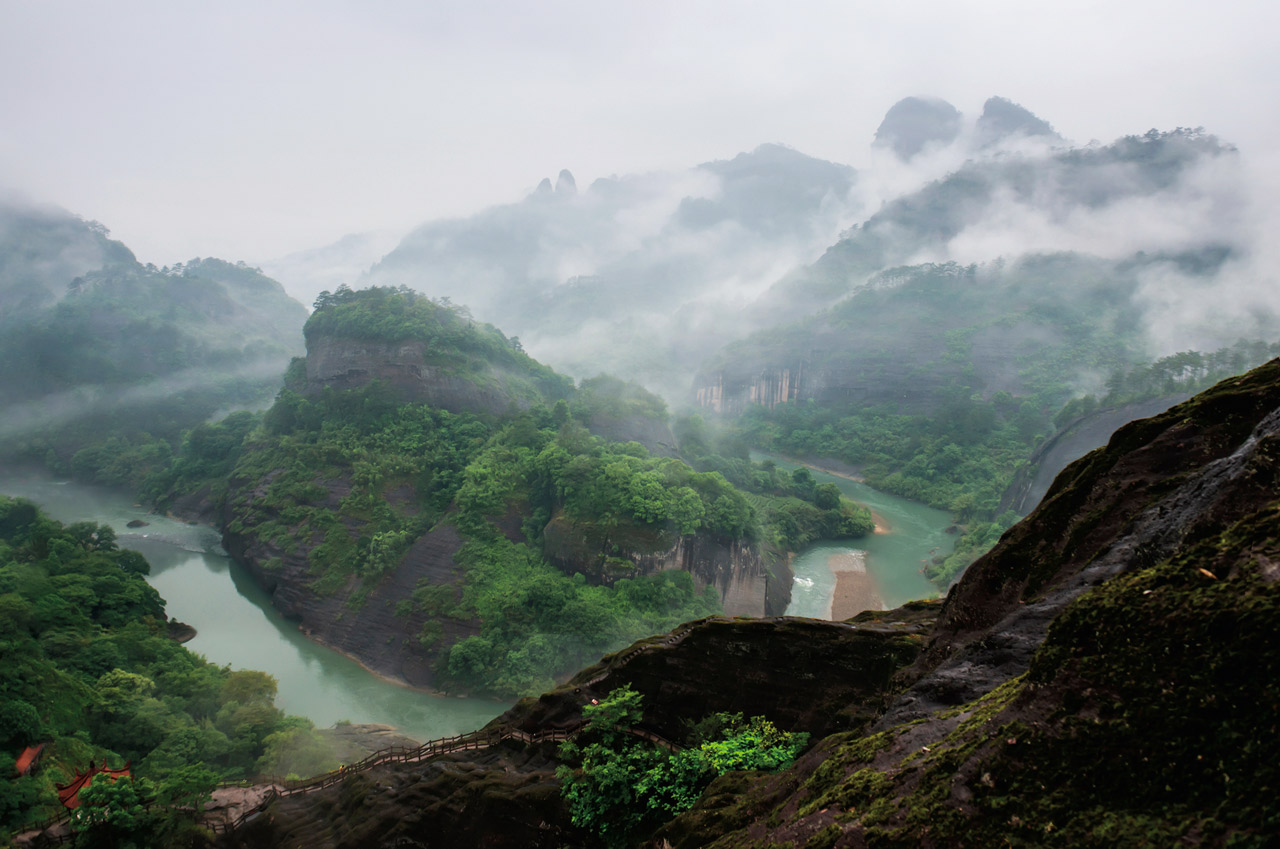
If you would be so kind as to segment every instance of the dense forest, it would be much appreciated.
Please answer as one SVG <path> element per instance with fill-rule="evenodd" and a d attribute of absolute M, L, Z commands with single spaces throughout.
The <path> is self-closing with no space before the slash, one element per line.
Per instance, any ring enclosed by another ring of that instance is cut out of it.
<path fill-rule="evenodd" d="M 247 264 L 205 258 L 163 268 L 143 264 L 103 226 L 56 210 L 0 205 L 0 464 L 37 463 L 56 474 L 124 489 L 155 508 L 218 525 L 226 546 L 301 630 L 398 680 L 444 692 L 514 699 L 554 691 L 578 670 L 639 640 L 722 612 L 782 613 L 791 582 L 788 558 L 818 540 L 854 540 L 874 531 L 870 513 L 802 467 L 790 473 L 751 458 L 756 449 L 808 463 L 834 459 L 878 489 L 949 511 L 958 542 L 923 570 L 945 592 L 1020 519 L 1009 494 L 1057 438 L 1092 420 L 1147 401 L 1164 406 L 1280 353 L 1265 309 L 1228 331 L 1182 336 L 1159 309 L 1181 291 L 1208 291 L 1240 269 L 1244 248 L 1215 230 L 1181 242 L 1089 253 L 1074 242 L 970 258 L 1020 215 L 1060 228 L 1112 209 L 1151 208 L 1197 191 L 1200 168 L 1230 166 L 1236 150 L 1202 131 L 1177 129 L 1072 149 L 1044 122 L 1008 101 L 987 102 L 993 116 L 974 131 L 994 148 L 1019 126 L 1050 146 L 1033 153 L 976 149 L 966 162 L 836 229 L 856 203 L 854 171 L 773 145 L 694 169 L 714 190 L 670 202 L 648 236 L 626 231 L 638 209 L 672 188 L 661 177 L 605 178 L 580 195 L 569 172 L 519 203 L 419 229 L 365 276 L 388 285 L 320 291 L 310 315 L 278 283 Z M 0 837 L 57 810 L 51 787 L 88 761 L 133 765 L 134 782 L 94 786 L 77 827 L 114 821 L 79 838 L 180 846 L 200 837 L 187 813 L 219 781 L 324 771 L 337 761 L 311 723 L 279 712 L 269 675 L 214 666 L 181 648 L 140 555 L 120 550 L 108 526 L 50 521 L 33 504 L 0 496 L 0 769 L 16 773 L 14 754 L 44 743 L 43 767 L 0 786 Z M 625 686 L 585 707 L 582 737 L 560 748 L 558 777 L 572 822 L 619 846 L 692 808 L 706 788 L 728 772 L 786 768 L 807 743 L 764 717 L 713 711 L 683 729 L 678 752 L 629 734 L 645 715 L 638 695 Z M 593 272 L 561 279 L 564 255 L 594 255 Z M 474 291 L 476 314 L 445 295 Z M 603 363 L 624 373 L 588 376 Z"/>
<path fill-rule="evenodd" d="M 279 374 L 291 356 L 299 352 L 306 309 L 286 295 L 280 284 L 247 265 L 209 258 L 159 268 L 143 264 L 103 226 L 60 211 L 0 205 L 0 463 L 38 463 L 57 473 L 136 490 L 148 474 L 165 466 L 180 449 L 185 432 L 234 409 L 264 407 L 279 389 Z"/>
<path fill-rule="evenodd" d="M 163 480 L 175 493 L 208 483 L 226 496 L 230 533 L 247 535 L 281 556 L 305 556 L 312 588 L 321 594 L 356 584 L 355 603 L 401 565 L 410 546 L 442 523 L 457 529 L 466 541 L 454 557 L 462 572 L 454 582 L 423 583 L 397 610 L 426 614 L 417 638 L 423 649 L 439 651 L 439 680 L 450 687 L 507 694 L 533 693 L 607 650 L 720 609 L 715 592 L 698 592 L 688 572 L 638 573 L 635 552 L 667 550 L 682 537 L 695 535 L 764 549 L 775 559 L 813 539 L 862 536 L 873 529 L 868 511 L 842 499 L 833 486 L 815 486 L 808 473 L 792 476 L 742 460 L 699 457 L 703 472 L 677 458 L 655 456 L 637 442 L 611 442 L 591 434 L 585 423 L 666 416 L 658 398 L 614 379 L 596 378 L 566 400 L 570 383 L 535 364 L 522 366 L 544 387 L 543 403 L 500 418 L 403 402 L 376 380 L 361 389 L 308 392 L 300 363 L 258 429 L 242 431 L 243 419 L 206 427 L 201 445 L 188 441 L 189 453 L 170 466 Z M 447 349 L 475 352 L 506 365 L 508 373 L 529 359 L 502 342 L 500 334 L 470 322 L 458 308 L 401 291 L 370 289 L 321 299 L 307 329 L 312 342 L 324 333 L 397 341 L 453 334 Z M 451 645 L 441 642 L 450 623 L 482 622 L 480 631 Z"/>
<path fill-rule="evenodd" d="M 179 846 L 192 839 L 188 817 L 170 805 L 185 806 L 207 796 L 216 782 L 268 775 L 308 775 L 337 765 L 332 753 L 307 720 L 283 715 L 273 704 L 277 683 L 265 673 L 217 667 L 187 650 L 173 638 L 162 599 L 145 580 L 150 568 L 140 554 L 119 548 L 111 528 L 82 521 L 65 526 L 45 516 L 30 502 L 0 496 L 0 769 L 15 776 L 15 756 L 26 747 L 45 745 L 41 769 L 0 783 L 0 838 L 61 809 L 52 785 L 66 781 L 91 762 L 132 766 L 134 800 L 110 800 L 137 816 L 136 830 L 155 846 Z M 160 802 L 144 813 L 139 806 Z"/>

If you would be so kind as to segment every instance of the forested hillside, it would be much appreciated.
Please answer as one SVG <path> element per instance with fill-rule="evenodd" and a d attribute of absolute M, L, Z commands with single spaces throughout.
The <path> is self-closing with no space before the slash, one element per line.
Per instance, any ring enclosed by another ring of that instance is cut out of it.
<path fill-rule="evenodd" d="M 223 524 L 228 549 L 247 563 L 281 608 L 314 635 L 381 671 L 423 686 L 509 695 L 537 692 L 589 661 L 640 636 L 725 609 L 757 615 L 784 610 L 791 585 L 785 555 L 816 538 L 857 538 L 873 529 L 868 511 L 842 499 L 835 487 L 738 458 L 724 458 L 693 438 L 685 460 L 654 454 L 638 441 L 618 441 L 632 432 L 672 451 L 665 404 L 639 387 L 601 376 L 580 387 L 531 359 L 496 329 L 473 321 L 463 309 L 402 290 L 374 289 L 323 294 L 306 328 L 308 358 L 295 362 L 275 403 L 259 421 L 243 413 L 191 430 L 178 457 L 142 482 L 145 491 L 180 509 L 195 509 Z"/>
<path fill-rule="evenodd" d="M 180 444 L 184 431 L 229 408 L 265 405 L 273 395 L 289 357 L 301 349 L 300 331 L 307 311 L 285 294 L 281 286 L 250 267 L 214 259 L 198 259 L 172 267 L 144 266 L 101 225 L 58 211 L 0 206 L 0 297 L 5 304 L 0 320 L 0 458 L 40 464 L 93 481 L 136 488 L 147 473 L 163 467 Z"/>
<path fill-rule="evenodd" d="M 265 673 L 223 669 L 186 650 L 172 636 L 182 630 L 166 620 L 164 601 L 144 579 L 150 568 L 140 554 L 118 548 L 111 528 L 84 522 L 65 526 L 46 517 L 30 502 L 0 496 L 0 772 L 0 841 L 30 823 L 61 810 L 53 784 L 67 782 L 92 761 L 118 767 L 131 764 L 134 777 L 128 797 L 102 797 L 122 817 L 134 817 L 137 831 L 152 836 L 147 845 L 189 845 L 195 836 L 189 815 L 168 805 L 188 805 L 206 796 L 216 782 L 268 774 L 309 774 L 333 767 L 337 761 L 306 719 L 284 716 L 273 704 L 276 682 Z M 43 746 L 39 769 L 17 777 L 14 760 L 26 747 Z"/>
<path fill-rule="evenodd" d="M 240 846 L 265 847 L 298 840 L 321 846 L 357 846 L 367 838 L 443 839 L 479 845 L 709 847 L 747 846 L 962 847 L 975 845 L 1268 847 L 1274 843 L 1277 815 L 1266 791 L 1277 779 L 1275 618 L 1277 605 L 1276 443 L 1280 436 L 1280 361 L 1274 361 L 1151 418 L 1129 424 L 1107 445 L 1068 467 L 1036 510 L 965 574 L 943 602 L 917 602 L 838 623 L 804 619 L 715 619 L 694 623 L 602 659 L 538 700 L 523 700 L 491 725 L 530 734 L 584 725 L 576 742 L 553 752 L 543 744 L 452 757 L 447 768 L 410 764 L 281 805 L 235 836 Z M 684 744 L 677 752 L 620 734 L 619 724 Z M 813 745 L 787 767 L 796 733 L 810 733 Z M 339 800 L 359 789 L 367 802 L 354 811 L 339 809 Z M 724 711 L 761 718 L 725 724 Z M 721 773 L 716 766 L 734 762 L 750 768 Z M 718 741 L 706 731 L 735 732 Z"/>
<path fill-rule="evenodd" d="M 893 269 L 877 275 L 855 293 L 808 319 L 754 335 L 725 349 L 694 384 L 705 415 L 719 413 L 751 445 L 795 456 L 836 458 L 857 468 L 873 486 L 951 511 L 966 532 L 953 555 L 929 566 L 931 577 L 944 588 L 1017 517 L 1003 507 L 1011 482 L 1039 445 L 1059 429 L 1101 409 L 1163 395 L 1191 392 L 1273 357 L 1278 346 L 1255 342 L 1207 353 L 1188 351 L 1152 362 L 1146 356 L 1135 298 L 1149 269 L 1172 263 L 1207 280 L 1225 259 L 1221 251 L 1211 250 L 1176 256 L 1136 256 L 1120 263 L 1076 254 L 1045 255 L 986 265 L 931 264 Z"/>

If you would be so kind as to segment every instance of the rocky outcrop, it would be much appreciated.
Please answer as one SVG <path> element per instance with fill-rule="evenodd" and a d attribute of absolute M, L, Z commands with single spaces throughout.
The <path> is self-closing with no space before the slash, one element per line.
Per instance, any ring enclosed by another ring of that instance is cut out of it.
<path fill-rule="evenodd" d="M 572 196 L 577 194 L 577 189 L 576 182 L 571 172 L 567 169 L 562 169 L 557 178 L 554 191 L 558 195 Z"/>
<path fill-rule="evenodd" d="M 439 654 L 466 637 L 479 632 L 479 623 L 452 619 L 439 620 L 444 633 L 433 644 L 424 647 L 417 637 L 428 617 L 421 609 L 405 610 L 401 605 L 424 580 L 434 584 L 449 584 L 461 575 L 452 558 L 462 545 L 461 535 L 451 525 L 440 525 L 414 542 L 400 564 L 371 588 L 361 586 L 353 576 L 330 593 L 317 590 L 308 559 L 310 548 L 321 541 L 287 550 L 255 537 L 251 526 L 233 525 L 242 529 L 224 531 L 223 543 L 230 556 L 247 566 L 255 581 L 269 593 L 273 604 L 306 635 L 351 657 L 374 672 L 419 687 L 434 687 L 434 667 Z M 259 522 L 270 521 L 275 514 L 259 502 L 239 515 Z M 342 481 L 326 482 L 332 500 L 347 491 Z"/>
<path fill-rule="evenodd" d="M 875 134 L 874 146 L 890 148 L 901 160 L 909 160 L 929 147 L 942 147 L 955 140 L 961 129 L 961 115 L 951 104 L 941 99 L 921 97 L 907 97 L 894 104 L 887 112 Z"/>
<path fill-rule="evenodd" d="M 646 711 L 644 727 L 668 738 L 680 738 L 684 723 L 721 710 L 767 716 L 782 728 L 814 728 L 821 734 L 862 729 L 872 719 L 894 672 L 915 659 L 938 604 L 927 601 L 890 614 L 868 613 L 846 623 L 790 618 L 739 620 L 716 618 L 683 626 L 671 637 L 653 637 L 581 671 L 572 681 L 538 699 L 525 699 L 490 725 L 546 729 L 577 723 L 582 705 L 626 684 L 646 694 L 663 694 L 661 711 Z M 598 838 L 572 826 L 559 793 L 553 745 L 523 747 L 510 743 L 494 748 L 352 775 L 337 787 L 280 799 L 267 813 L 233 835 L 236 847 L 299 845 L 322 847 L 411 846 L 598 847 Z"/>
<path fill-rule="evenodd" d="M 809 400 L 825 405 L 867 405 L 892 404 L 901 412 L 921 413 L 938 406 L 938 390 L 946 381 L 946 377 L 924 374 L 907 364 L 878 364 L 874 378 L 858 368 L 814 368 L 801 360 L 790 366 L 754 366 L 746 363 L 739 367 L 701 373 L 695 378 L 692 395 L 695 404 L 705 411 L 732 416 L 758 405 L 771 408 L 784 403 Z"/>
<path fill-rule="evenodd" d="M 669 634 L 650 638 L 602 659 L 599 664 L 586 668 L 561 687 L 534 700 L 523 700 L 496 721 L 526 730 L 564 727 L 578 718 L 582 704 L 627 684 L 647 697 L 645 726 L 670 739 L 681 739 L 685 725 L 720 711 L 767 716 L 781 728 L 809 730 L 815 737 L 863 729 L 874 720 L 885 703 L 894 673 L 909 666 L 919 655 L 940 604 L 922 600 L 888 612 L 868 611 L 844 623 L 784 616 L 749 620 L 718 617 L 687 624 Z"/>
<path fill-rule="evenodd" d="M 739 541 L 726 541 L 704 533 L 684 535 L 631 527 L 618 527 L 606 532 L 597 524 L 573 521 L 560 514 L 543 529 L 544 553 L 548 560 L 567 573 L 582 574 L 592 581 L 607 584 L 622 578 L 650 575 L 664 571 L 681 570 L 691 574 L 698 590 L 712 585 L 719 594 L 724 612 L 731 616 L 761 616 L 782 614 L 789 602 L 793 576 L 786 559 Z"/>
<path fill-rule="evenodd" d="M 1188 394 L 1182 393 L 1096 411 L 1069 423 L 1038 447 L 1026 464 L 1017 471 L 1012 482 L 1002 497 L 1000 511 L 1011 510 L 1025 515 L 1040 502 L 1057 476 L 1067 465 L 1094 449 L 1103 446 L 1117 429 L 1131 421 L 1160 413 L 1177 403 L 1187 400 Z"/>
<path fill-rule="evenodd" d="M 496 415 L 530 406 L 529 400 L 517 397 L 506 391 L 502 374 L 494 369 L 483 381 L 472 375 L 458 375 L 445 366 L 430 363 L 428 346 L 419 340 L 390 343 L 339 338 L 309 339 L 306 363 L 306 392 L 313 395 L 326 389 L 343 390 L 362 388 L 375 380 L 381 381 L 399 400 L 423 403 L 453 412 L 467 412 Z"/>
<path fill-rule="evenodd" d="M 1030 846 L 1137 845 L 1156 833 L 1202 846 L 1266 845 L 1276 823 L 1237 782 L 1266 787 L 1276 780 L 1280 741 L 1272 732 L 1280 666 L 1274 640 L 1274 617 L 1280 614 L 1280 541 L 1275 522 L 1276 485 L 1280 477 L 1280 360 L 1161 414 L 1120 429 L 1106 446 L 1066 468 L 1037 510 L 968 571 L 946 600 L 927 649 L 897 679 L 905 688 L 862 739 L 828 738 L 786 774 L 709 789 L 702 805 L 659 832 L 654 845 L 685 847 L 708 845 L 945 846 L 995 845 L 1025 838 Z"/>
<path fill-rule="evenodd" d="M 980 147 L 989 147 L 1009 139 L 1038 137 L 1050 141 L 1062 141 L 1061 137 L 1048 122 L 1044 121 L 1022 106 L 1002 97 L 992 97 L 987 100 L 982 113 L 975 125 L 976 144 Z"/>
<path fill-rule="evenodd" d="M 221 841 L 220 845 L 249 849 L 302 845 L 314 849 L 372 849 L 376 847 L 404 847 L 410 849 L 445 846 L 496 849 L 552 849 L 593 845 L 590 837 L 572 825 L 555 777 L 554 743 L 531 747 L 509 744 L 408 765 L 390 765 L 348 776 L 341 784 L 316 792 L 285 797 L 274 803 L 268 811 Z"/>
<path fill-rule="evenodd" d="M 881 724 L 903 721 L 976 698 L 1026 669 L 1053 619 L 1077 596 L 1117 575 L 1166 558 L 1187 539 L 1213 532 L 1243 506 L 1272 500 L 1273 470 L 1259 477 L 1251 465 L 1273 462 L 1267 454 L 1280 444 L 1280 361 L 1274 361 L 1244 378 L 1231 380 L 1156 417 L 1130 423 L 1116 432 L 1106 447 L 1076 461 L 1060 474 L 1037 510 L 1007 533 L 992 551 L 974 563 L 949 595 L 930 649 L 920 663 L 921 679 L 903 695 Z"/>

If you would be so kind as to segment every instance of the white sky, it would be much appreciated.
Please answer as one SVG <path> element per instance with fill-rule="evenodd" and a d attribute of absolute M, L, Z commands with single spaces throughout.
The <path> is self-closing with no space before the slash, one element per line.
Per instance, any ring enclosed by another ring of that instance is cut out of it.
<path fill-rule="evenodd" d="M 1199 124 L 1266 162 L 1280 153 L 1280 2 L 1177 0 L 922 0 L 765 3 L 687 0 L 494 2 L 338 2 L 311 0 L 188 2 L 0 0 L 0 184 L 104 223 L 143 260 L 165 265 L 200 255 L 258 262 L 369 229 L 401 228 L 519 198 L 542 178 L 568 167 L 582 188 L 605 174 L 683 167 L 776 141 L 827 159 L 859 165 L 886 109 L 903 96 L 926 93 L 946 98 L 971 117 L 993 93 L 1021 102 L 1076 142 Z"/>

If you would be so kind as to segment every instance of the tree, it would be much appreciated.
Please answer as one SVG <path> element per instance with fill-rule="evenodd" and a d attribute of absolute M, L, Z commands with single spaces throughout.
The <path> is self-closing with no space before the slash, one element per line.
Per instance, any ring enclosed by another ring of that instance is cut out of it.
<path fill-rule="evenodd" d="M 813 503 L 819 508 L 825 510 L 835 509 L 839 507 L 841 498 L 841 494 L 837 486 L 833 483 L 823 483 L 818 485 L 814 488 Z"/>
<path fill-rule="evenodd" d="M 77 834 L 77 847 L 133 847 L 147 827 L 147 813 L 142 800 L 152 789 L 148 783 L 125 777 L 116 778 L 101 773 L 79 792 L 79 805 L 72 813 L 72 828 Z"/>
<path fill-rule="evenodd" d="M 808 740 L 808 735 L 783 732 L 762 716 L 745 719 L 742 714 L 715 714 L 696 725 L 690 747 L 673 754 L 629 732 L 643 720 L 642 696 L 625 684 L 599 703 L 582 707 L 585 725 L 577 740 L 563 743 L 559 753 L 564 762 L 556 773 L 573 822 L 598 834 L 610 846 L 625 846 L 661 823 L 691 808 L 714 778 L 732 770 L 780 770 L 790 765 Z"/>

